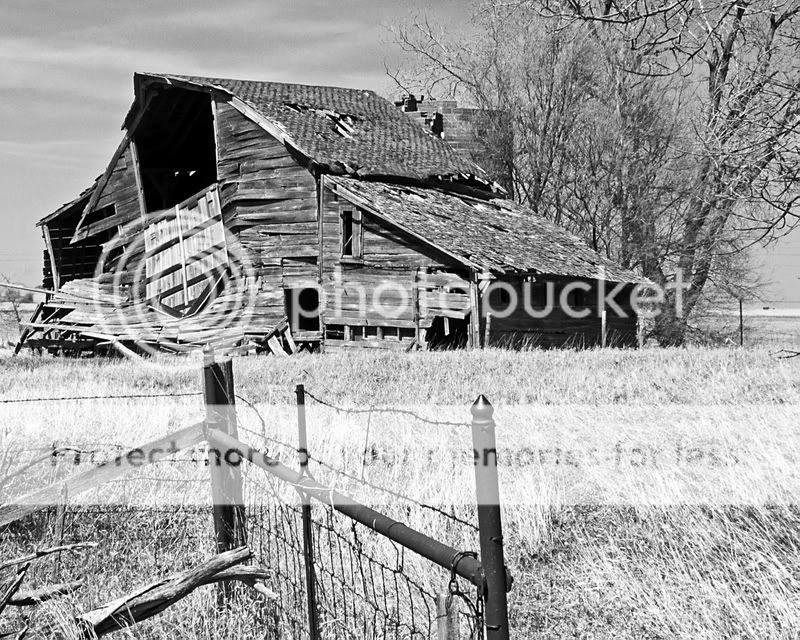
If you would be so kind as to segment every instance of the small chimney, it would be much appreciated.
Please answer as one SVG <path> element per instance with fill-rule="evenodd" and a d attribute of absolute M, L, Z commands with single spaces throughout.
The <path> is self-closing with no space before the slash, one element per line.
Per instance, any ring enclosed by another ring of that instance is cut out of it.
<path fill-rule="evenodd" d="M 415 94 L 410 94 L 403 97 L 402 108 L 403 112 L 416 112 L 418 103 Z"/>

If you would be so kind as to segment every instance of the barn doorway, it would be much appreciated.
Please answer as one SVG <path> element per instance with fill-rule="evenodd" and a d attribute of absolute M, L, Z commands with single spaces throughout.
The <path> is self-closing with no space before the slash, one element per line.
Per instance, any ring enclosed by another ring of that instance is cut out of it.
<path fill-rule="evenodd" d="M 217 181 L 216 158 L 216 146 L 211 98 L 208 93 L 172 88 L 159 90 L 152 99 L 143 118 L 134 135 L 146 208 L 148 212 L 171 208 Z"/>
<path fill-rule="evenodd" d="M 286 314 L 292 333 L 296 335 L 307 332 L 320 332 L 319 303 L 319 291 L 315 288 L 308 288 L 293 288 L 284 290 L 285 306 Z"/>

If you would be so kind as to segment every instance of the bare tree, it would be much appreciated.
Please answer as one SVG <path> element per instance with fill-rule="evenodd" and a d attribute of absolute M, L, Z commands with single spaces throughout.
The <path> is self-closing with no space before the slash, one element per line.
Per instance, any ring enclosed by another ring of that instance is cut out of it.
<path fill-rule="evenodd" d="M 512 195 L 538 212 L 580 233 L 600 251 L 641 272 L 662 287 L 681 278 L 687 285 L 681 296 L 669 292 L 654 329 L 662 344 L 681 344 L 685 338 L 686 319 L 699 302 L 708 283 L 721 278 L 732 262 L 726 257 L 787 230 L 798 222 L 798 148 L 800 73 L 800 1 L 676 0 L 664 3 L 629 0 L 492 0 L 476 9 L 473 34 L 451 40 L 426 17 L 395 29 L 397 40 L 415 61 L 397 76 L 408 87 L 414 79 L 428 90 L 471 101 L 491 114 L 497 125 L 485 127 L 489 147 L 495 147 L 512 169 Z M 500 134 L 504 144 L 492 145 L 491 136 Z"/>

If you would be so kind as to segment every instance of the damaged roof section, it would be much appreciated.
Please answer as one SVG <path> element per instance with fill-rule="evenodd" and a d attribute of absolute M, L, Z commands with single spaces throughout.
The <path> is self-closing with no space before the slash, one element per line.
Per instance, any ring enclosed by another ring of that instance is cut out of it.
<path fill-rule="evenodd" d="M 327 172 L 362 177 L 396 177 L 422 181 L 459 178 L 492 185 L 492 181 L 484 171 L 470 160 L 457 154 L 447 142 L 418 126 L 391 103 L 369 90 L 270 82 L 155 74 L 136 74 L 137 84 L 150 82 L 189 83 L 200 88 L 221 90 L 241 100 L 285 133 L 285 141 L 294 147 Z"/>
<path fill-rule="evenodd" d="M 374 181 L 360 181 L 337 176 L 326 177 L 326 184 L 335 184 L 339 194 L 393 225 L 426 241 L 432 246 L 449 254 L 474 268 L 495 273 L 531 272 L 620 282 L 649 284 L 648 280 L 604 258 L 575 236 L 527 209 L 505 199 L 480 200 L 435 189 L 406 186 Z"/>

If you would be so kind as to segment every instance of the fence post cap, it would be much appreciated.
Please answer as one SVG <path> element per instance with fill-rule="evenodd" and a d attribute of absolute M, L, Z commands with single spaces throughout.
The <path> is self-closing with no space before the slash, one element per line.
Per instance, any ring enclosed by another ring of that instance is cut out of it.
<path fill-rule="evenodd" d="M 473 404 L 471 408 L 471 413 L 475 419 L 480 419 L 491 420 L 493 415 L 494 410 L 493 407 L 489 401 L 484 395 L 480 395 Z"/>

